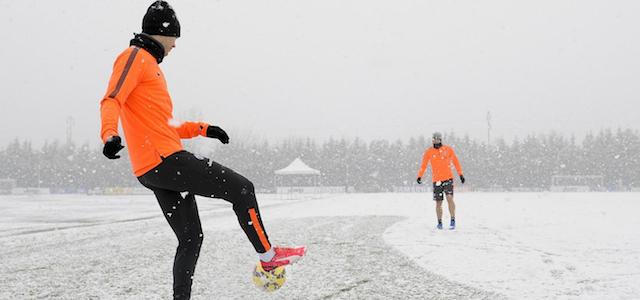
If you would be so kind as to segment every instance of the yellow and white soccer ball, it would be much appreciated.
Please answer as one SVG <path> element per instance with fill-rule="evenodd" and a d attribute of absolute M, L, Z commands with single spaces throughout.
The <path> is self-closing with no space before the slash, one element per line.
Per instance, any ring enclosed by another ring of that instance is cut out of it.
<path fill-rule="evenodd" d="M 286 274 L 284 266 L 277 267 L 269 272 L 265 271 L 262 267 L 260 262 L 258 262 L 253 271 L 252 276 L 252 280 L 255 285 L 260 289 L 267 292 L 272 292 L 277 290 L 283 286 L 286 281 Z"/>

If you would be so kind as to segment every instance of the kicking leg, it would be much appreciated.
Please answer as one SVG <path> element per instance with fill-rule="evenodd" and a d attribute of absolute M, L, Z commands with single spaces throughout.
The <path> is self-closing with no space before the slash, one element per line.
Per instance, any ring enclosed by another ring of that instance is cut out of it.
<path fill-rule="evenodd" d="M 166 189 L 178 191 L 187 191 L 202 196 L 214 198 L 221 198 L 232 203 L 233 209 L 237 216 L 240 225 L 255 249 L 260 255 L 261 261 L 269 261 L 284 257 L 288 259 L 277 261 L 282 264 L 287 264 L 294 261 L 294 256 L 301 257 L 304 253 L 304 248 L 298 248 L 293 252 L 281 252 L 287 248 L 273 249 L 263 224 L 256 199 L 254 186 L 248 179 L 232 170 L 206 158 L 199 158 L 188 152 L 182 151 L 167 157 L 159 166 L 139 178 L 143 184 L 154 186 L 160 186 Z"/>
<path fill-rule="evenodd" d="M 305 255 L 305 247 L 299 247 L 290 248 L 286 247 L 272 247 L 261 218 L 259 209 L 255 194 L 255 189 L 253 183 L 240 174 L 213 161 L 203 160 L 206 170 L 203 183 L 201 180 L 199 186 L 193 186 L 189 189 L 200 195 L 221 198 L 232 203 L 234 211 L 237 217 L 239 224 L 258 253 L 264 270 L 269 271 L 279 266 L 285 265 L 293 263 Z M 200 182 L 195 179 L 190 182 Z M 193 168 L 200 168 L 198 165 Z"/>

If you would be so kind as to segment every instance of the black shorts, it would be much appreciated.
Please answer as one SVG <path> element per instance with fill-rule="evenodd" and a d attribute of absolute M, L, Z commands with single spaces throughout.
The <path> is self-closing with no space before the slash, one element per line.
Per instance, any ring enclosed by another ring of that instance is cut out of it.
<path fill-rule="evenodd" d="M 453 195 L 453 179 L 447 179 L 449 180 L 442 181 L 438 181 L 433 183 L 433 200 L 436 201 L 443 201 L 444 199 L 444 194 L 451 195 Z"/>

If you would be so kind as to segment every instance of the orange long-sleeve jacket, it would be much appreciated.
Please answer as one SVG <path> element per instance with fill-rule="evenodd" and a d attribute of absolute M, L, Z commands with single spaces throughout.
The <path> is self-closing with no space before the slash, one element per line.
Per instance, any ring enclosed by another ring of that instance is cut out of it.
<path fill-rule="evenodd" d="M 432 168 L 432 181 L 434 182 L 447 180 L 454 178 L 451 169 L 451 164 L 452 162 L 457 171 L 458 175 L 462 175 L 463 173 L 460 163 L 454 151 L 450 146 L 443 145 L 438 149 L 432 147 L 428 148 L 424 153 L 421 166 L 417 177 L 422 177 L 430 161 L 431 162 Z"/>
<path fill-rule="evenodd" d="M 150 53 L 143 49 L 135 46 L 131 46 L 120 54 L 115 61 L 107 92 L 100 103 L 101 119 L 102 124 L 100 135 L 103 143 L 111 136 L 118 135 L 118 120 L 120 120 L 123 128 L 133 171 L 136 176 L 141 176 L 162 162 L 162 158 L 184 149 L 180 138 L 191 138 L 199 135 L 206 136 L 208 124 L 201 122 L 181 122 L 174 120 L 172 113 L 173 107 L 164 76 L 156 60 Z"/>

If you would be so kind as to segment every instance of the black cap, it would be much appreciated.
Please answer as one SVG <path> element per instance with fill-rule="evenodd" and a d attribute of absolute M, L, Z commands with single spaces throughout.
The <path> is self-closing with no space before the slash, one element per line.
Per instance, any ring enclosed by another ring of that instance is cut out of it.
<path fill-rule="evenodd" d="M 142 26 L 142 32 L 151 35 L 158 35 L 165 36 L 180 37 L 180 24 L 172 7 L 165 1 L 156 1 L 150 5 L 143 19 Z"/>
<path fill-rule="evenodd" d="M 442 138 L 442 133 L 438 132 L 434 132 L 432 135 L 432 139 L 435 140 L 440 140 L 441 142 Z"/>

